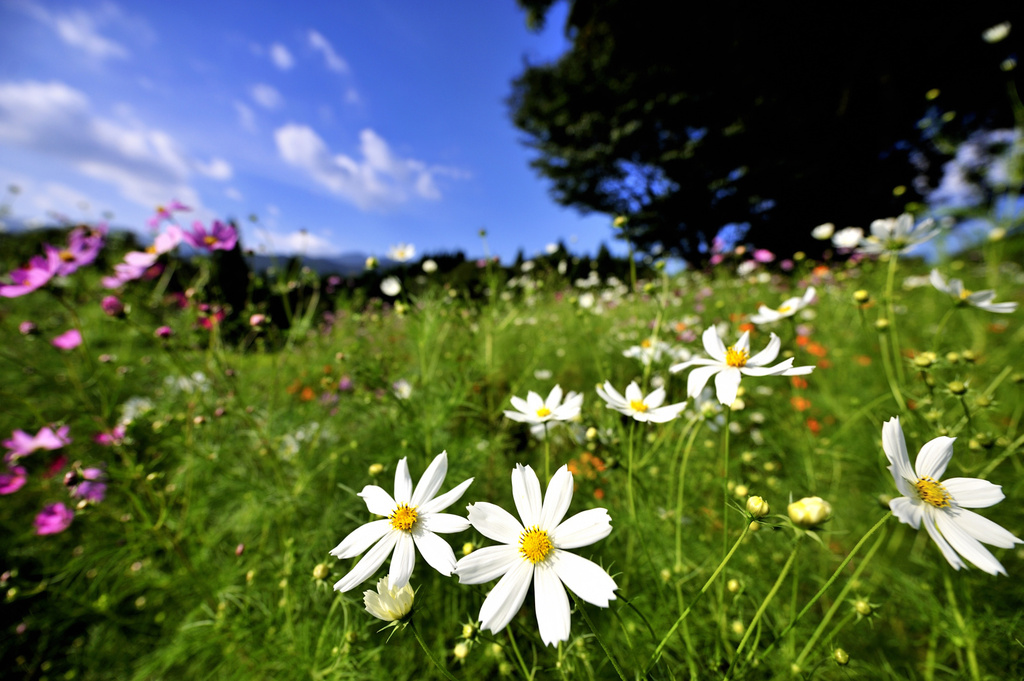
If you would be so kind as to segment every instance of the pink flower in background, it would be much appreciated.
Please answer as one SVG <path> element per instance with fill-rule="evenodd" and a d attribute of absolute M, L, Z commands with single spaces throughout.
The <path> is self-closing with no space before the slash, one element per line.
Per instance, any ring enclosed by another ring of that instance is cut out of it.
<path fill-rule="evenodd" d="M 44 535 L 57 534 L 67 529 L 70 525 L 74 517 L 74 512 L 62 503 L 54 503 L 46 506 L 35 518 L 36 535 Z"/>
<path fill-rule="evenodd" d="M 250 316 L 249 322 L 252 327 L 258 327 L 266 320 L 266 316 L 263 314 L 254 314 Z"/>
<path fill-rule="evenodd" d="M 154 335 L 159 338 L 169 338 L 173 333 L 172 329 L 168 326 L 161 326 L 154 331 Z"/>
<path fill-rule="evenodd" d="M 755 249 L 752 255 L 754 260 L 760 263 L 768 263 L 775 260 L 775 255 L 770 251 L 766 249 Z"/>
<path fill-rule="evenodd" d="M 25 468 L 21 466 L 8 466 L 7 472 L 0 473 L 0 495 L 6 495 L 11 494 L 19 490 L 25 483 L 27 479 L 27 472 Z"/>
<path fill-rule="evenodd" d="M 191 211 L 191 208 L 176 200 L 172 200 L 167 206 L 157 206 L 155 213 L 146 223 L 154 230 L 159 228 L 160 224 L 164 221 L 173 219 L 173 212 L 186 212 Z"/>
<path fill-rule="evenodd" d="M 19 332 L 23 335 L 29 335 L 33 334 L 37 331 L 37 327 L 32 321 L 26 320 L 19 324 Z"/>
<path fill-rule="evenodd" d="M 126 429 L 124 425 L 118 425 L 109 431 L 99 433 L 94 436 L 94 442 L 103 446 L 110 446 L 117 445 L 122 443 L 126 434 Z"/>
<path fill-rule="evenodd" d="M 201 304 L 199 307 L 200 314 L 199 321 L 200 326 L 207 330 L 211 330 L 222 322 L 226 315 L 225 311 L 219 307 L 212 307 L 207 304 Z"/>
<path fill-rule="evenodd" d="M 114 276 L 102 278 L 101 282 L 104 287 L 110 289 L 117 288 L 127 282 L 141 278 L 155 265 L 159 256 L 177 247 L 181 242 L 183 233 L 180 227 L 172 224 L 168 226 L 167 230 L 156 237 L 153 244 L 144 251 L 132 251 L 125 254 L 124 262 L 114 266 L 115 272 Z"/>
<path fill-rule="evenodd" d="M 99 468 L 86 468 L 79 471 L 73 470 L 66 475 L 64 482 L 70 488 L 69 492 L 72 498 L 84 500 L 97 503 L 103 500 L 107 488 L 105 472 Z"/>
<path fill-rule="evenodd" d="M 22 296 L 38 289 L 50 281 L 57 272 L 61 264 L 58 251 L 51 247 L 47 249 L 45 258 L 38 255 L 32 257 L 27 265 L 11 272 L 9 276 L 12 284 L 0 284 L 0 297 L 13 298 Z"/>
<path fill-rule="evenodd" d="M 42 427 L 34 437 L 21 430 L 14 430 L 10 439 L 3 441 L 2 445 L 9 450 L 5 458 L 8 463 L 33 453 L 38 450 L 55 450 L 71 443 L 71 439 L 68 435 L 70 427 L 66 425 L 54 431 L 50 426 Z"/>
<path fill-rule="evenodd" d="M 122 317 L 125 312 L 125 307 L 122 301 L 114 295 L 104 297 L 101 301 L 101 306 L 105 314 L 112 317 Z"/>
<path fill-rule="evenodd" d="M 68 276 L 79 268 L 93 263 L 104 244 L 105 226 L 99 226 L 95 231 L 85 226 L 81 226 L 74 229 L 69 235 L 68 246 L 62 250 L 55 249 L 48 244 L 43 247 L 49 253 L 50 249 L 55 250 L 60 261 L 57 272 L 58 276 Z"/>
<path fill-rule="evenodd" d="M 52 339 L 51 344 L 60 349 L 65 350 L 71 350 L 81 345 L 83 339 L 80 330 L 72 329 Z"/>
<path fill-rule="evenodd" d="M 185 242 L 198 249 L 211 250 L 231 250 L 235 247 L 238 237 L 235 228 L 219 221 L 215 220 L 209 232 L 200 221 L 194 221 L 191 232 L 183 232 L 182 237 Z"/>

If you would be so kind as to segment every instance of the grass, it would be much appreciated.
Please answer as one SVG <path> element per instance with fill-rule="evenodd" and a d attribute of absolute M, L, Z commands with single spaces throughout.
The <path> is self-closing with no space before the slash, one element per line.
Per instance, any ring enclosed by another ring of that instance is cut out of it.
<path fill-rule="evenodd" d="M 1 500 L 4 635 L 0 648 L 5 676 L 29 679 L 406 679 L 443 678 L 407 626 L 386 630 L 362 608 L 362 587 L 340 595 L 331 586 L 355 565 L 328 555 L 341 539 L 371 518 L 357 492 L 370 483 L 390 491 L 398 459 L 407 457 L 414 481 L 439 451 L 448 451 L 447 489 L 470 476 L 476 480 L 451 512 L 464 515 L 465 504 L 486 500 L 514 512 L 509 475 L 518 462 L 543 473 L 546 445 L 503 415 L 512 395 L 546 394 L 554 384 L 585 394 L 580 421 L 550 429 L 551 468 L 568 463 L 577 484 L 569 513 L 607 507 L 614 527 L 607 539 L 573 551 L 604 566 L 619 586 L 609 609 L 574 602 L 570 639 L 553 648 L 540 641 L 531 595 L 508 628 L 495 634 L 476 627 L 480 605 L 493 584 L 465 586 L 416 560 L 412 622 L 432 657 L 454 678 L 682 679 L 1015 678 L 1022 674 L 1020 549 L 992 549 L 1010 576 L 953 570 L 927 535 L 885 516 L 896 490 L 880 445 L 882 422 L 899 415 L 913 460 L 922 444 L 943 434 L 957 437 L 948 476 L 982 477 L 1002 485 L 1007 501 L 980 512 L 1020 537 L 1022 415 L 1021 312 L 1002 316 L 964 307 L 944 321 L 954 301 L 930 287 L 905 288 L 906 277 L 928 274 L 922 262 L 899 259 L 888 299 L 889 262 L 868 260 L 822 267 L 804 260 L 789 274 L 763 270 L 738 278 L 731 269 L 651 278 L 633 294 L 620 284 L 580 290 L 549 269 L 515 277 L 511 288 L 496 276 L 479 289 L 427 282 L 394 305 L 337 291 L 331 323 L 246 328 L 249 312 L 210 331 L 197 324 L 197 307 L 172 304 L 145 281 L 125 286 L 126 319 L 108 318 L 99 307 L 101 267 L 89 268 L 0 307 L 0 434 L 69 424 L 72 444 L 24 458 L 29 482 Z M 667 357 L 646 366 L 622 352 L 652 336 L 701 356 L 700 333 L 718 323 L 728 344 L 760 303 L 776 305 L 812 282 L 819 299 L 797 318 L 751 331 L 755 353 L 775 330 L 797 365 L 815 365 L 809 377 L 744 377 L 739 400 L 726 415 L 712 397 L 665 424 L 635 423 L 606 407 L 593 390 L 598 383 L 664 385 L 670 403 L 686 400 L 686 372 L 671 374 Z M 1009 239 L 940 266 L 972 287 L 996 287 L 999 300 L 1024 300 L 1019 242 Z M 84 505 L 64 532 L 38 537 L 32 520 L 45 504 L 71 501 L 62 478 L 74 463 L 105 467 L 109 485 L 103 502 Z M 792 526 L 786 504 L 805 496 L 822 496 L 833 508 L 831 520 L 811 530 Z M 125 420 L 125 403 L 142 399 L 149 408 L 131 418 L 123 444 L 103 448 L 91 436 Z M 495 543 L 472 530 L 446 536 L 457 553 Z M 65 353 L 48 340 L 73 326 L 81 328 L 86 344 Z M 745 506 L 749 495 L 763 496 L 772 512 L 754 524 Z M 216 302 L 212 288 L 196 290 L 192 302 Z M 393 384 L 404 378 L 412 387 L 406 400 L 396 396 Z M 304 285 L 330 299 L 322 283 L 307 273 Z M 201 282 L 211 262 L 196 259 L 194 275 Z M 25 318 L 37 324 L 37 336 L 18 333 Z M 45 477 L 57 457 L 67 457 L 62 471 Z M 164 323 L 174 330 L 167 340 L 152 335 Z"/>

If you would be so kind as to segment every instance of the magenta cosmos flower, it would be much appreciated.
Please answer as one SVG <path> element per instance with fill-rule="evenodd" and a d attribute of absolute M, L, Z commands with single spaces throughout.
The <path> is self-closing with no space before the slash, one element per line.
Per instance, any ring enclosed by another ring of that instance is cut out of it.
<path fill-rule="evenodd" d="M 11 494 L 19 490 L 25 483 L 27 479 L 27 472 L 25 468 L 21 466 L 10 466 L 9 464 L 7 471 L 0 474 L 0 495 L 6 495 Z"/>
<path fill-rule="evenodd" d="M 5 458 L 9 463 L 22 457 L 27 456 L 38 450 L 55 450 L 71 443 L 72 439 L 68 436 L 69 426 L 65 425 L 54 431 L 50 426 L 42 427 L 34 437 L 21 430 L 14 430 L 10 439 L 3 441 L 3 445 L 9 450 Z"/>
<path fill-rule="evenodd" d="M 46 250 L 46 257 L 38 256 L 33 256 L 27 265 L 10 273 L 11 284 L 0 284 L 0 297 L 13 298 L 22 296 L 38 289 L 47 283 L 56 275 L 61 264 L 61 260 L 58 251 L 51 247 Z"/>
<path fill-rule="evenodd" d="M 36 517 L 34 522 L 37 535 L 44 535 L 57 534 L 67 529 L 70 525 L 74 517 L 74 512 L 64 504 L 59 502 L 47 505 Z"/>
<path fill-rule="evenodd" d="M 52 339 L 51 344 L 60 349 L 65 350 L 71 350 L 81 345 L 83 339 L 79 330 L 75 329 L 70 330 Z"/>
<path fill-rule="evenodd" d="M 184 241 L 196 248 L 208 250 L 231 250 L 235 247 L 238 237 L 235 228 L 219 221 L 214 220 L 209 233 L 201 222 L 195 220 L 191 232 L 182 232 Z"/>
<path fill-rule="evenodd" d="M 85 226 L 76 227 L 69 235 L 67 248 L 57 250 L 48 244 L 44 247 L 48 255 L 50 250 L 56 251 L 60 264 L 57 271 L 58 276 L 68 276 L 79 268 L 93 263 L 104 244 L 105 226 L 101 225 L 95 229 L 91 229 Z"/>

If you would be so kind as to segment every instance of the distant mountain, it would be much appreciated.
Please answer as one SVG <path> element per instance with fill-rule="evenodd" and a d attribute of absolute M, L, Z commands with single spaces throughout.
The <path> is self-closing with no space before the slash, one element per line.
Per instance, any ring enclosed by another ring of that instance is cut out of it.
<path fill-rule="evenodd" d="M 367 255 L 360 253 L 344 253 L 337 256 L 325 258 L 306 256 L 293 256 L 299 257 L 303 264 L 316 272 L 321 276 L 334 274 L 345 276 L 358 274 L 364 271 Z M 246 256 L 246 261 L 254 271 L 264 271 L 272 267 L 283 267 L 292 259 L 292 255 L 276 255 L 255 254 Z"/>

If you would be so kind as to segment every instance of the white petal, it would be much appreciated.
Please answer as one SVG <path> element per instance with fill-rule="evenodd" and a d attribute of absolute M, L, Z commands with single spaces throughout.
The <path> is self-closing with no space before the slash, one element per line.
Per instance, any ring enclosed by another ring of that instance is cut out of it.
<path fill-rule="evenodd" d="M 396 469 L 395 478 L 395 500 L 398 504 L 411 502 L 412 486 L 412 480 L 408 468 L 407 457 L 403 457 L 399 462 Z"/>
<path fill-rule="evenodd" d="M 512 396 L 510 400 L 514 408 L 520 412 L 524 414 L 529 414 L 530 412 L 529 404 L 524 400 L 516 396 Z M 505 414 L 510 416 L 510 412 L 506 411 Z"/>
<path fill-rule="evenodd" d="M 647 421 L 654 423 L 665 423 L 678 417 L 686 405 L 686 402 L 663 406 L 656 409 L 650 409 L 645 414 Z"/>
<path fill-rule="evenodd" d="M 423 474 L 412 495 L 411 505 L 416 507 L 434 498 L 444 481 L 447 471 L 447 455 L 445 451 L 436 456 Z"/>
<path fill-rule="evenodd" d="M 738 368 L 728 367 L 719 372 L 715 378 L 716 393 L 717 397 L 722 405 L 729 406 L 735 401 L 742 375 Z"/>
<path fill-rule="evenodd" d="M 954 522 L 974 538 L 981 542 L 1002 548 L 1012 548 L 1015 544 L 1024 542 L 996 523 L 976 513 L 962 509 L 954 516 Z"/>
<path fill-rule="evenodd" d="M 535 566 L 534 573 L 535 608 L 541 640 L 545 645 L 553 645 L 568 639 L 570 628 L 570 609 L 567 595 L 561 581 L 552 566 L 544 562 Z"/>
<path fill-rule="evenodd" d="M 613 408 L 620 407 L 628 405 L 628 403 L 623 397 L 612 385 L 610 381 L 606 381 L 604 384 L 596 389 L 599 395 L 607 404 Z"/>
<path fill-rule="evenodd" d="M 720 364 L 715 365 L 703 366 L 694 369 L 689 373 L 687 381 L 687 395 L 690 397 L 697 397 L 701 392 L 711 377 L 725 368 Z"/>
<path fill-rule="evenodd" d="M 634 381 L 627 386 L 625 393 L 625 402 L 631 406 L 633 402 L 643 402 L 643 394 L 640 389 L 638 384 Z"/>
<path fill-rule="evenodd" d="M 698 357 L 676 364 L 670 366 L 668 370 L 672 373 L 676 373 L 692 366 L 711 366 L 720 367 L 723 362 L 707 358 L 702 358 Z"/>
<path fill-rule="evenodd" d="M 443 513 L 430 513 L 421 515 L 415 526 L 426 531 L 445 534 L 463 531 L 471 527 L 468 519 L 456 515 Z"/>
<path fill-rule="evenodd" d="M 347 559 L 361 554 L 375 542 L 385 535 L 390 529 L 390 521 L 385 519 L 370 522 L 359 527 L 346 536 L 337 547 L 329 553 L 341 559 Z"/>
<path fill-rule="evenodd" d="M 564 404 L 553 410 L 554 416 L 557 420 L 570 420 L 574 418 L 580 413 L 583 401 L 583 395 L 571 393 Z"/>
<path fill-rule="evenodd" d="M 549 482 L 545 496 L 539 520 L 539 527 L 546 531 L 553 529 L 561 522 L 570 505 L 573 493 L 573 477 L 564 464 L 558 469 Z"/>
<path fill-rule="evenodd" d="M 814 299 L 816 294 L 816 290 L 814 286 L 809 286 L 801 298 L 802 307 L 811 303 Z"/>
<path fill-rule="evenodd" d="M 553 530 L 549 531 L 549 537 L 556 548 L 563 549 L 570 549 L 590 545 L 608 536 L 611 531 L 611 522 L 607 510 L 603 508 L 595 508 L 578 513 L 564 521 Z"/>
<path fill-rule="evenodd" d="M 719 337 L 715 326 L 711 325 L 702 333 L 702 342 L 705 350 L 709 357 L 719 362 L 724 363 L 726 358 L 726 349 L 722 341 Z"/>
<path fill-rule="evenodd" d="M 617 587 L 612 577 L 608 575 L 606 571 L 594 562 L 574 554 L 556 549 L 555 553 L 548 559 L 561 581 L 581 599 L 589 603 L 602 607 L 608 607 L 610 600 L 614 600 Z"/>
<path fill-rule="evenodd" d="M 454 553 L 450 545 L 444 540 L 432 532 L 424 530 L 419 530 L 412 533 L 413 540 L 420 554 L 429 565 L 445 576 L 450 576 L 457 565 Z"/>
<path fill-rule="evenodd" d="M 806 366 L 793 367 L 786 370 L 781 375 L 789 376 L 808 375 L 814 371 L 815 367 L 810 365 Z"/>
<path fill-rule="evenodd" d="M 563 392 L 559 385 L 556 384 L 552 389 L 544 402 L 544 406 L 553 412 L 562 402 Z"/>
<path fill-rule="evenodd" d="M 778 364 L 773 367 L 746 366 L 739 369 L 741 374 L 759 377 L 777 375 L 792 375 L 793 367 L 792 368 L 793 358 L 789 358 Z M 811 373 L 809 371 L 804 373 Z"/>
<path fill-rule="evenodd" d="M 949 290 L 945 279 L 937 269 L 934 269 L 930 271 L 929 279 L 934 288 L 940 291 L 948 294 Z"/>
<path fill-rule="evenodd" d="M 349 573 L 334 585 L 334 590 L 341 592 L 347 591 L 360 584 L 372 575 L 383 563 L 394 547 L 400 531 L 394 530 L 385 535 L 375 546 L 360 559 Z"/>
<path fill-rule="evenodd" d="M 989 507 L 1001 501 L 1005 498 L 1000 486 L 985 480 L 974 478 L 949 478 L 941 483 L 950 494 L 957 505 L 966 508 L 982 508 Z"/>
<path fill-rule="evenodd" d="M 737 351 L 741 350 L 746 351 L 749 355 L 749 331 L 744 331 L 733 347 Z"/>
<path fill-rule="evenodd" d="M 775 360 L 781 348 L 781 342 L 777 334 L 771 333 L 769 342 L 765 349 L 748 359 L 747 365 L 757 367 L 765 366 Z"/>
<path fill-rule="evenodd" d="M 644 401 L 644 404 L 651 410 L 658 408 L 664 403 L 666 396 L 666 391 L 661 386 L 649 394 Z"/>
<path fill-rule="evenodd" d="M 936 526 L 935 520 L 935 516 L 940 514 L 933 511 L 935 510 L 929 507 L 924 509 L 923 518 L 924 525 L 931 538 L 940 549 L 943 555 L 952 567 L 958 570 L 967 566 L 942 535 Z"/>
<path fill-rule="evenodd" d="M 513 499 L 525 527 L 529 528 L 538 524 L 540 518 L 542 506 L 542 495 L 539 481 L 536 474 L 530 466 L 523 466 L 518 463 L 512 474 Z"/>
<path fill-rule="evenodd" d="M 955 438 L 940 436 L 926 443 L 921 449 L 916 460 L 915 467 L 917 478 L 930 477 L 936 480 L 940 480 L 953 453 L 953 444 Z"/>
<path fill-rule="evenodd" d="M 474 480 L 474 478 L 469 478 L 451 490 L 424 503 L 419 508 L 420 512 L 425 513 L 432 513 L 443 510 L 459 500 L 469 486 Z"/>
<path fill-rule="evenodd" d="M 510 569 L 498 582 L 485 599 L 479 615 L 482 628 L 497 633 L 507 625 L 520 609 L 524 601 L 533 576 L 533 564 L 524 559 Z"/>
<path fill-rule="evenodd" d="M 936 514 L 936 523 L 939 529 L 955 551 L 980 569 L 992 575 L 1005 574 L 1005 570 L 999 562 L 978 540 L 971 536 L 959 525 L 958 520 L 949 514 L 941 511 Z"/>
<path fill-rule="evenodd" d="M 544 406 L 544 402 L 540 395 L 533 391 L 529 391 L 526 402 L 527 406 L 527 412 L 535 415 L 537 411 Z"/>
<path fill-rule="evenodd" d="M 465 584 L 478 584 L 493 580 L 506 573 L 525 559 L 520 553 L 517 547 L 503 544 L 481 548 L 460 559 L 457 564 L 455 572 L 459 578 L 459 582 Z"/>
<path fill-rule="evenodd" d="M 359 497 L 363 498 L 369 511 L 375 515 L 388 516 L 396 510 L 398 504 L 393 497 L 377 485 L 366 485 L 358 495 Z"/>
<path fill-rule="evenodd" d="M 408 532 L 396 531 L 397 537 L 395 548 L 389 571 L 389 584 L 395 589 L 400 589 L 407 584 L 414 568 L 416 554 L 414 540 Z"/>
<path fill-rule="evenodd" d="M 891 465 L 890 469 L 895 479 L 897 475 L 905 480 L 916 481 L 918 477 L 910 465 L 908 451 L 898 417 L 893 417 L 882 425 L 882 447 Z"/>
<path fill-rule="evenodd" d="M 526 530 L 521 523 L 512 515 L 497 505 L 486 502 L 478 502 L 468 506 L 468 519 L 472 526 L 485 537 L 506 544 L 518 545 L 520 535 Z"/>
<path fill-rule="evenodd" d="M 902 523 L 907 524 L 915 529 L 919 529 L 923 513 L 924 513 L 923 503 L 919 499 L 916 504 L 913 499 L 906 497 L 900 497 L 891 500 L 889 505 L 893 513 Z"/>
<path fill-rule="evenodd" d="M 504 415 L 511 420 L 522 423 L 533 423 L 537 422 L 536 415 L 532 416 L 525 414 L 509 410 L 504 410 Z"/>

